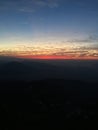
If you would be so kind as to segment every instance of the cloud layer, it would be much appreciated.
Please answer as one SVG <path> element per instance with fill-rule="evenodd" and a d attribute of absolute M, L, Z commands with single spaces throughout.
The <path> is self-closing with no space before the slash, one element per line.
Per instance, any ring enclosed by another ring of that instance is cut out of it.
<path fill-rule="evenodd" d="M 15 45 L 11 47 L 7 48 L 0 48 L 1 52 L 0 50 L 0 55 L 11 56 L 21 57 L 25 57 L 29 56 L 32 57 L 37 56 L 35 57 L 44 56 L 48 56 L 63 57 L 68 58 L 68 57 L 77 59 L 80 58 L 85 58 L 98 59 L 98 47 L 96 43 L 94 47 L 93 43 L 92 45 L 87 45 L 89 44 L 86 45 L 74 43 L 75 44 L 69 43 L 71 44 L 67 43 L 57 43 L 59 44 L 55 43 L 51 44 L 47 43 L 49 44 L 38 44 L 32 45 L 34 44 L 28 45 L 30 44 L 20 45 L 15 46 L 17 45 Z M 60 46 L 61 45 L 63 46 Z"/>

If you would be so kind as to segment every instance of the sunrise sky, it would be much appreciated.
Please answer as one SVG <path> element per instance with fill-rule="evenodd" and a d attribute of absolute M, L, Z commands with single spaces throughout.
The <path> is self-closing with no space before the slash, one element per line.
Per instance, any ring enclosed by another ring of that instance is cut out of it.
<path fill-rule="evenodd" d="M 0 55 L 3 56 L 11 56 L 24 58 L 43 59 L 98 59 L 98 0 L 0 0 Z"/>

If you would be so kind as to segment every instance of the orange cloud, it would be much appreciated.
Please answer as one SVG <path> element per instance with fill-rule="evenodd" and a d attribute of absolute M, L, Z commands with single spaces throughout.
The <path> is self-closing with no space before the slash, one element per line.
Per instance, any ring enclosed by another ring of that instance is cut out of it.
<path fill-rule="evenodd" d="M 98 49 L 97 47 L 85 46 L 77 44 L 75 45 L 77 46 L 75 46 L 68 44 L 60 46 L 60 44 L 58 45 L 54 44 L 56 45 L 50 45 L 50 47 L 48 43 L 48 45 L 42 44 L 41 46 L 40 44 L 35 46 L 34 45 L 28 46 L 22 45 L 24 46 L 11 46 L 8 48 L 9 47 L 4 48 L 6 47 L 1 47 L 0 50 L 0 55 L 8 56 L 12 56 L 21 58 L 38 59 L 98 59 Z"/>

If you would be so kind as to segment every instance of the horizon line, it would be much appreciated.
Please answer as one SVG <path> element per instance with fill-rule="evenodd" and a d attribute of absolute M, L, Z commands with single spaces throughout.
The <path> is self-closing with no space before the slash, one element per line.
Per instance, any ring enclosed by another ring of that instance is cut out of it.
<path fill-rule="evenodd" d="M 64 56 L 50 56 L 52 55 L 48 56 L 33 56 L 29 55 L 23 56 L 14 56 L 4 55 L 0 55 L 0 57 L 4 58 L 2 57 L 6 58 L 4 57 L 9 58 L 14 58 L 18 59 L 16 58 L 21 59 L 25 59 L 38 60 L 98 60 L 98 57 L 89 57 L 91 56 L 87 57 L 78 57 Z"/>

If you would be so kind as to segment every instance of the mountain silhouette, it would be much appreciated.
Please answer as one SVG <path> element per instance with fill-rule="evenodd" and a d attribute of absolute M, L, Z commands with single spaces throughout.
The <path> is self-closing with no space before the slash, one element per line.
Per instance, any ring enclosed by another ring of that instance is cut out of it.
<path fill-rule="evenodd" d="M 18 79 L 23 77 L 27 77 L 25 76 L 28 75 L 30 71 L 29 67 L 24 64 L 20 62 L 12 61 L 14 62 L 11 62 L 5 63 L 0 66 L 0 78 L 3 79 Z"/>
<path fill-rule="evenodd" d="M 66 64 L 62 66 L 57 65 L 57 66 L 51 62 L 51 64 L 47 62 L 48 63 L 46 63 L 42 61 L 35 61 L 21 60 L 23 61 L 18 61 L 2 62 L 0 65 L 0 79 L 18 79 L 32 80 L 49 79 L 65 79 L 82 80 L 92 80 L 97 81 L 98 73 L 98 67 L 96 62 L 90 62 L 94 64 L 87 65 L 83 65 L 83 66 L 79 63 L 75 64 L 77 65 L 72 66 L 70 63 L 66 65 Z"/>
<path fill-rule="evenodd" d="M 0 71 L 4 73 L 10 73 L 8 72 L 13 73 L 22 73 L 27 72 L 27 67 L 29 67 L 24 64 L 20 62 L 18 62 L 12 61 L 14 62 L 9 62 L 2 65 Z"/>
<path fill-rule="evenodd" d="M 8 62 L 1 65 L 0 66 L 0 79 L 39 79 L 48 78 L 50 75 L 50 77 L 55 74 L 55 67 L 51 65 L 45 63 L 35 62 L 30 63 L 28 62 L 29 63 L 24 62 L 12 61 L 13 62 Z"/>

